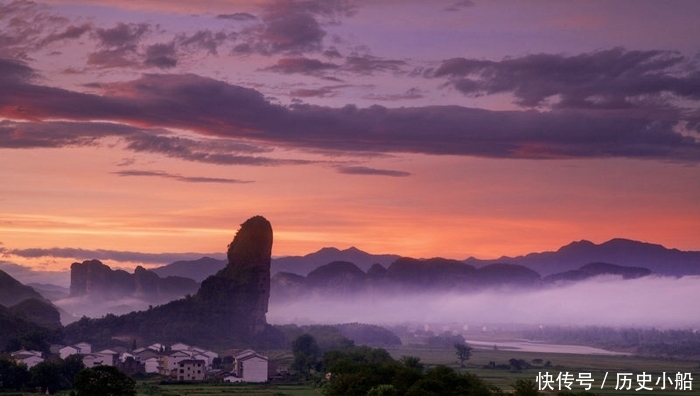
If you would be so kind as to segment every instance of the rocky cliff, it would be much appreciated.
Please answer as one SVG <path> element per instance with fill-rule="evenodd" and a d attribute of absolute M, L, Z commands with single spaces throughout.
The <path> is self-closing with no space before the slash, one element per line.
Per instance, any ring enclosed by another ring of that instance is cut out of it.
<path fill-rule="evenodd" d="M 108 315 L 103 319 L 82 319 L 66 328 L 66 342 L 86 340 L 98 345 L 107 345 L 115 339 L 138 339 L 145 343 L 152 342 L 187 342 L 213 348 L 250 347 L 280 347 L 284 336 L 266 323 L 270 292 L 270 267 L 273 236 L 271 224 L 262 216 L 256 216 L 243 223 L 228 247 L 228 263 L 222 270 L 204 280 L 196 294 L 145 311 L 135 312 L 117 317 Z M 149 276 L 142 278 L 142 285 L 147 285 L 155 279 Z M 96 339 L 96 334 L 104 339 Z"/>
<path fill-rule="evenodd" d="M 71 268 L 71 274 L 70 297 L 90 296 L 92 298 L 104 300 L 113 300 L 125 297 L 133 297 L 155 303 L 165 302 L 197 291 L 199 284 L 191 279 L 179 277 L 169 277 L 161 278 L 157 274 L 147 270 L 140 266 L 131 274 L 122 270 L 113 270 L 98 260 L 90 260 L 80 263 L 72 263 Z"/>
<path fill-rule="evenodd" d="M 243 223 L 228 248 L 227 256 L 228 262 L 227 266 L 214 275 L 203 281 L 197 297 L 205 303 L 214 306 L 225 306 L 225 315 L 230 315 L 231 326 L 243 332 L 255 334 L 264 330 L 267 324 L 266 317 L 270 295 L 270 270 L 273 236 L 271 224 L 262 216 L 256 216 Z"/>

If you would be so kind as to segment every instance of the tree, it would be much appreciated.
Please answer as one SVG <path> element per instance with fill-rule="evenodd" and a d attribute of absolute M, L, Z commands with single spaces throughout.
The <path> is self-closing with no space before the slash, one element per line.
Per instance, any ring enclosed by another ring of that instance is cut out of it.
<path fill-rule="evenodd" d="M 44 361 L 39 363 L 30 369 L 32 379 L 31 381 L 35 386 L 39 387 L 42 391 L 46 390 L 50 393 L 59 389 L 62 379 L 62 374 L 59 365 L 49 361 Z"/>
<path fill-rule="evenodd" d="M 136 382 L 118 369 L 112 366 L 97 366 L 93 368 L 83 370 L 77 374 L 75 381 L 75 389 L 77 392 L 77 396 L 92 396 L 96 395 L 105 396 L 136 396 Z"/>
<path fill-rule="evenodd" d="M 24 364 L 19 365 L 13 360 L 4 356 L 0 356 L 0 389 L 8 389 L 19 390 L 27 385 L 32 377 Z"/>
<path fill-rule="evenodd" d="M 293 342 L 292 346 L 292 350 L 294 357 L 292 368 L 297 371 L 303 373 L 309 373 L 311 369 L 316 369 L 317 367 L 320 354 L 320 350 L 314 337 L 308 333 L 304 333 L 296 338 Z"/>
<path fill-rule="evenodd" d="M 411 356 L 402 356 L 399 361 L 405 366 L 407 367 L 416 369 L 420 371 L 423 371 L 424 367 L 423 363 L 421 362 L 419 357 Z"/>
<path fill-rule="evenodd" d="M 398 392 L 394 386 L 390 384 L 382 384 L 372 388 L 368 391 L 367 396 L 397 396 Z"/>
<path fill-rule="evenodd" d="M 62 361 L 61 371 L 66 380 L 67 380 L 70 387 L 73 387 L 76 375 L 85 368 L 83 361 L 83 356 L 78 354 L 74 354 L 76 355 L 71 355 Z"/>
<path fill-rule="evenodd" d="M 529 379 L 518 379 L 513 386 L 514 390 L 513 396 L 537 396 L 541 394 L 538 390 L 538 385 L 533 380 Z"/>
<path fill-rule="evenodd" d="M 473 348 L 469 344 L 465 343 L 455 343 L 454 345 L 456 354 L 461 367 L 465 367 L 464 362 L 470 358 Z"/>

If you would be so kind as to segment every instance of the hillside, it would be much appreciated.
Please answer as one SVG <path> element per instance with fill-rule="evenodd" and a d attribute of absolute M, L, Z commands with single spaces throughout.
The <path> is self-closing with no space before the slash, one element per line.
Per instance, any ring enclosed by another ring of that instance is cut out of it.
<path fill-rule="evenodd" d="M 529 268 L 539 273 L 543 276 L 548 276 L 555 273 L 576 270 L 589 263 L 601 262 L 630 267 L 644 267 L 657 274 L 674 276 L 693 275 L 700 274 L 700 252 L 688 251 L 682 251 L 675 249 L 668 249 L 660 245 L 618 238 L 600 244 L 596 244 L 584 240 L 570 243 L 553 252 L 532 253 L 524 256 L 512 257 L 505 256 L 494 260 L 483 260 L 472 258 L 466 259 L 465 263 L 478 267 L 498 262 L 521 265 Z"/>
<path fill-rule="evenodd" d="M 6 306 L 6 307 L 15 305 L 27 299 L 34 299 L 43 300 L 43 296 L 30 287 L 23 284 L 5 272 L 0 269 L 0 305 Z"/>
<path fill-rule="evenodd" d="M 86 340 L 97 345 L 110 345 L 114 339 L 137 339 L 142 343 L 161 342 L 185 342 L 211 348 L 222 347 L 240 347 L 279 346 L 283 339 L 266 321 L 270 283 L 270 266 L 272 243 L 272 229 L 270 223 L 259 215 L 244 222 L 229 246 L 227 266 L 203 282 L 196 294 L 145 311 L 133 312 L 122 316 L 108 315 L 101 319 L 82 319 L 64 328 L 68 343 Z"/>

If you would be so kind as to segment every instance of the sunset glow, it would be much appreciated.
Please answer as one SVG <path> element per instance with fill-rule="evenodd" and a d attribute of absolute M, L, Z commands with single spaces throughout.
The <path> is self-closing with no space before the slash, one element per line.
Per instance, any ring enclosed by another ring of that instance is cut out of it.
<path fill-rule="evenodd" d="M 329 246 L 418 257 L 495 258 L 556 249 L 572 241 L 585 239 L 598 243 L 619 237 L 661 244 L 670 248 L 700 251 L 700 23 L 700 2 L 694 1 L 371 1 L 284 0 L 266 1 L 102 1 L 55 0 L 40 2 L 0 1 L 0 262 L 63 271 L 73 262 L 99 256 L 108 264 L 120 268 L 163 265 L 180 258 L 224 253 L 240 223 L 258 213 L 271 221 L 275 234 L 273 256 L 302 255 Z"/>

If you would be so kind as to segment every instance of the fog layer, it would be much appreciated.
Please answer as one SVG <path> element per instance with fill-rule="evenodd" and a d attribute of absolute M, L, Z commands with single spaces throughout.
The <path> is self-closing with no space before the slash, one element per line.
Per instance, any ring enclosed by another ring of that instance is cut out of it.
<path fill-rule="evenodd" d="M 652 326 L 661 328 L 700 327 L 700 276 L 670 277 L 651 276 L 630 280 L 623 280 L 617 276 L 600 276 L 581 282 L 555 285 L 535 290 L 492 290 L 475 293 L 418 293 L 394 295 L 362 294 L 340 297 L 317 296 L 288 302 L 271 304 L 267 318 L 272 324 L 297 323 L 339 323 L 356 322 L 378 324 L 392 324 L 409 322 L 430 323 L 461 323 L 465 324 L 502 323 L 575 325 Z"/>

